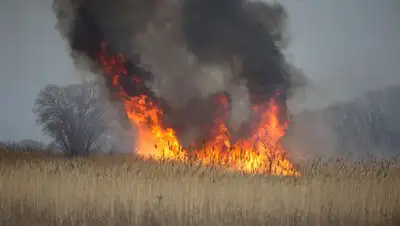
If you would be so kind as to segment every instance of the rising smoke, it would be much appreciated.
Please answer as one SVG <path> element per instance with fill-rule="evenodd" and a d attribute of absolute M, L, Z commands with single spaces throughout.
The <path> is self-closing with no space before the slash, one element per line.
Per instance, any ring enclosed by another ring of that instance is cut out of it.
<path fill-rule="evenodd" d="M 94 71 L 102 65 L 96 63 L 102 44 L 107 43 L 108 54 L 113 55 L 122 54 L 126 61 L 127 74 L 121 77 L 119 82 L 124 91 L 131 96 L 145 94 L 157 102 L 164 111 L 164 125 L 173 128 L 184 146 L 207 138 L 214 117 L 215 107 L 213 96 L 223 94 L 228 96 L 230 107 L 230 114 L 227 124 L 234 137 L 238 138 L 245 135 L 250 121 L 255 120 L 250 107 L 259 103 L 266 103 L 274 95 L 281 111 L 280 120 L 285 121 L 288 115 L 286 103 L 295 85 L 292 78 L 299 75 L 293 75 L 292 65 L 287 62 L 281 51 L 287 45 L 285 33 L 287 14 L 282 5 L 242 0 L 173 0 L 169 1 L 155 0 L 54 0 L 54 8 L 58 21 L 57 26 L 60 32 L 68 41 L 75 59 L 84 57 L 92 62 Z M 107 82 L 110 91 L 114 92 L 111 77 Z M 133 75 L 141 83 L 132 83 Z"/>

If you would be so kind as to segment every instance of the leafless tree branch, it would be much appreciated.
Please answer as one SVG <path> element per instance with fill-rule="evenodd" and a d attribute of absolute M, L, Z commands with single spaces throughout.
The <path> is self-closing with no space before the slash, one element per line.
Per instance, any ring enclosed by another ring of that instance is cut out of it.
<path fill-rule="evenodd" d="M 33 111 L 37 116 L 37 123 L 42 125 L 43 131 L 54 138 L 56 144 L 60 146 L 67 156 L 73 157 L 76 156 L 87 156 L 94 150 L 94 146 L 101 136 L 105 134 L 110 130 L 105 116 L 108 110 L 105 106 L 98 94 L 95 83 L 86 83 L 77 85 L 70 85 L 66 87 L 60 87 L 53 85 L 48 85 L 41 90 L 35 102 L 35 106 Z"/>

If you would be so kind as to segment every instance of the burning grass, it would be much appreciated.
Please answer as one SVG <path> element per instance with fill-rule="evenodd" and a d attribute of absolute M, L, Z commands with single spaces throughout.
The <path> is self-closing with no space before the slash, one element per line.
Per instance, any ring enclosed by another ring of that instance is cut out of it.
<path fill-rule="evenodd" d="M 41 225 L 86 225 L 90 226 L 111 225 L 230 225 L 398 225 L 396 221 L 400 210 L 400 178 L 394 167 L 395 160 L 379 162 L 372 164 L 347 164 L 342 161 L 326 163 L 319 162 L 303 166 L 301 177 L 288 177 L 253 175 L 244 174 L 170 161 L 157 163 L 128 156 L 94 157 L 87 159 L 68 160 L 54 155 L 40 158 L 37 154 L 30 159 L 26 156 L 22 158 L 1 152 L 0 194 L 0 216 L 2 216 L 2 225 Z"/>
<path fill-rule="evenodd" d="M 146 92 L 133 96 L 129 95 L 120 83 L 121 79 L 126 76 L 137 85 L 143 83 L 138 74 L 129 74 L 126 66 L 126 62 L 122 54 L 113 55 L 109 53 L 108 43 L 104 40 L 101 44 L 101 50 L 98 54 L 98 61 L 102 66 L 107 77 L 112 80 L 113 87 L 117 90 L 116 97 L 124 103 L 125 113 L 130 122 L 137 130 L 137 136 L 136 153 L 145 158 L 174 160 L 181 162 L 187 162 L 196 159 L 198 164 L 213 165 L 217 162 L 224 168 L 229 168 L 233 171 L 266 173 L 277 175 L 300 175 L 286 156 L 286 152 L 279 142 L 280 138 L 284 135 L 288 122 L 283 122 L 278 118 L 282 111 L 276 101 L 281 94 L 279 90 L 275 91 L 273 96 L 266 102 L 253 105 L 251 110 L 254 120 L 250 127 L 251 133 L 235 141 L 231 139 L 233 134 L 229 127 L 229 117 L 230 102 L 226 93 L 214 93 L 207 101 L 212 101 L 215 108 L 212 123 L 207 123 L 203 125 L 207 130 L 208 135 L 202 140 L 196 139 L 191 142 L 198 147 L 194 150 L 183 145 L 178 135 L 178 130 L 165 125 L 164 118 L 166 114 L 161 104 Z M 131 88 L 137 87 L 131 84 Z M 201 140 L 203 144 L 199 146 Z M 195 158 L 190 157 L 195 154 Z"/>
<path fill-rule="evenodd" d="M 229 131 L 226 126 L 223 120 L 216 118 L 214 127 L 211 131 L 213 139 L 204 141 L 204 147 L 199 150 L 185 150 L 177 138 L 173 129 L 169 128 L 163 128 L 161 121 L 162 111 L 156 106 L 145 96 L 141 96 L 125 102 L 126 110 L 129 118 L 138 130 L 139 141 L 137 145 L 137 153 L 145 158 L 174 160 L 183 162 L 194 161 L 206 165 L 216 165 L 216 163 L 222 167 L 237 171 L 256 173 L 265 173 L 277 175 L 299 175 L 288 158 L 284 149 L 279 143 L 279 139 L 283 136 L 287 125 L 281 126 L 277 116 L 278 112 L 278 108 L 273 99 L 270 100 L 268 111 L 258 106 L 254 107 L 254 112 L 258 111 L 262 116 L 260 121 L 250 138 L 237 141 L 236 143 L 231 144 Z M 224 96 L 220 96 L 218 102 L 227 103 Z"/>

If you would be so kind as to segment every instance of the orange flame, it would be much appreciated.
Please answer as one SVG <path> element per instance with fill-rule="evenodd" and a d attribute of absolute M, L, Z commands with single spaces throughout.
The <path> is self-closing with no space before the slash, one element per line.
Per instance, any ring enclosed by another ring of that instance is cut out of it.
<path fill-rule="evenodd" d="M 125 106 L 125 110 L 131 122 L 138 129 L 136 149 L 137 154 L 145 158 L 150 158 L 158 160 L 193 161 L 207 165 L 219 166 L 230 169 L 239 171 L 255 173 L 266 173 L 280 175 L 299 175 L 285 154 L 285 151 L 279 143 L 279 139 L 283 136 L 287 125 L 280 125 L 278 118 L 278 107 L 272 98 L 268 104 L 268 110 L 264 112 L 259 112 L 266 107 L 261 105 L 253 107 L 253 112 L 261 114 L 261 119 L 249 138 L 235 143 L 231 145 L 229 132 L 223 120 L 219 118 L 215 119 L 212 131 L 213 139 L 205 141 L 204 146 L 201 150 L 191 151 L 183 148 L 173 129 L 162 127 L 162 121 L 163 113 L 161 109 L 150 100 L 147 96 L 143 95 L 133 97 L 129 97 L 121 90 L 120 94 L 123 98 Z M 104 69 L 107 75 L 113 76 L 113 84 L 118 88 L 120 75 L 126 73 L 126 69 L 122 66 L 124 62 L 122 57 L 106 57 L 104 53 L 106 45 L 103 43 L 103 53 L 99 55 L 100 62 L 104 65 Z M 228 106 L 227 98 L 222 97 L 218 99 L 221 106 Z"/>

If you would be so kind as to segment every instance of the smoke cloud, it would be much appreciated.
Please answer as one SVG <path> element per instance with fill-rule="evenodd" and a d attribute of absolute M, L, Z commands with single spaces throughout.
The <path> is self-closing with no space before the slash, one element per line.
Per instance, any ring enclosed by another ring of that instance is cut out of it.
<path fill-rule="evenodd" d="M 207 139 L 216 109 L 214 97 L 221 94 L 227 95 L 230 103 L 228 125 L 233 137 L 245 136 L 246 127 L 255 119 L 251 111 L 251 106 L 261 103 L 267 103 L 270 98 L 279 93 L 275 98 L 280 108 L 280 120 L 285 121 L 288 115 L 286 102 L 296 86 L 304 83 L 304 76 L 294 73 L 294 68 L 285 58 L 281 51 L 287 45 L 286 28 L 287 13 L 281 5 L 241 0 L 178 0 L 172 1 L 147 0 L 54 0 L 54 10 L 58 19 L 57 26 L 60 32 L 67 40 L 71 48 L 73 58 L 77 60 L 85 57 L 91 64 L 94 72 L 103 66 L 98 63 L 98 54 L 106 42 L 108 55 L 122 55 L 126 60 L 125 66 L 128 72 L 121 77 L 119 82 L 123 90 L 130 96 L 145 94 L 157 102 L 164 111 L 164 125 L 175 129 L 181 142 L 185 145 Z M 106 77 L 108 87 L 111 93 L 115 91 L 111 78 Z"/>

